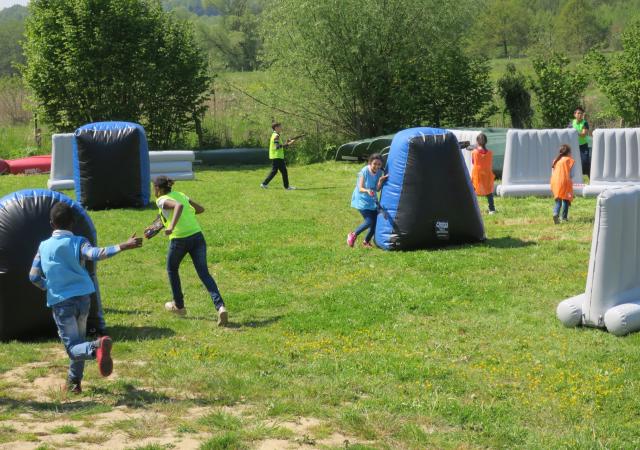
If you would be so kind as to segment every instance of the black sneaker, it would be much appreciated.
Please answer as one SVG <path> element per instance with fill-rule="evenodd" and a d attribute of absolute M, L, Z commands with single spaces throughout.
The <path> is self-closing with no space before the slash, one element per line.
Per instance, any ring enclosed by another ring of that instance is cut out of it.
<path fill-rule="evenodd" d="M 74 394 L 78 394 L 82 393 L 81 382 L 79 381 L 75 381 L 71 379 L 67 379 L 66 386 L 66 391 Z"/>

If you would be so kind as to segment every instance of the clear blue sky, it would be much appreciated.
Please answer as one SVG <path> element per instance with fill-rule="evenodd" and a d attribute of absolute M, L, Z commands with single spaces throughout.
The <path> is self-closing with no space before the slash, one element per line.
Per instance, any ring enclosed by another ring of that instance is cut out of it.
<path fill-rule="evenodd" d="M 0 10 L 14 5 L 19 4 L 25 6 L 27 5 L 28 1 L 29 0 L 0 0 Z"/>

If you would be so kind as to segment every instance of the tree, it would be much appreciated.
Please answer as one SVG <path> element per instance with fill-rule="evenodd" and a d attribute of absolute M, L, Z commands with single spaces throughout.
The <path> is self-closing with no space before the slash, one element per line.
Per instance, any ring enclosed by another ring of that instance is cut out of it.
<path fill-rule="evenodd" d="M 166 147 L 188 127 L 193 125 L 194 115 L 201 114 L 201 107 L 207 95 L 209 80 L 206 71 L 206 62 L 195 45 L 192 30 L 186 23 L 179 23 L 163 12 L 158 2 L 151 0 L 32 0 L 29 5 L 30 15 L 27 20 L 25 49 L 26 63 L 22 70 L 25 79 L 31 90 L 41 118 L 56 130 L 71 130 L 85 123 L 107 120 L 128 120 L 140 122 L 147 128 L 151 145 Z"/>
<path fill-rule="evenodd" d="M 608 58 L 596 51 L 591 52 L 585 59 L 591 69 L 591 73 L 599 88 L 603 91 L 610 101 L 614 110 L 624 121 L 627 126 L 640 126 L 640 19 L 631 23 L 622 34 L 621 39 L 623 51 Z"/>
<path fill-rule="evenodd" d="M 537 96 L 544 127 L 564 128 L 576 107 L 580 104 L 580 100 L 588 83 L 587 77 L 580 69 L 576 70 L 568 69 L 569 60 L 566 56 L 553 52 L 547 55 L 534 57 L 532 63 L 537 79 L 532 80 L 532 87 Z"/>
<path fill-rule="evenodd" d="M 512 128 L 531 128 L 532 122 L 533 111 L 531 107 L 531 96 L 527 88 L 527 82 L 526 77 L 517 71 L 514 64 L 510 63 L 506 65 L 506 73 L 497 81 L 498 93 L 503 98 L 505 105 L 505 109 L 510 115 Z"/>
<path fill-rule="evenodd" d="M 607 32 L 607 28 L 599 23 L 594 12 L 594 6 L 588 0 L 568 0 L 560 11 L 556 19 L 556 28 L 559 42 L 563 45 L 564 49 L 569 52 L 582 54 L 605 40 Z"/>
<path fill-rule="evenodd" d="M 503 57 L 507 58 L 515 53 L 517 54 L 527 46 L 531 20 L 531 15 L 528 10 L 520 0 L 489 0 L 480 14 L 477 22 L 469 34 L 472 41 L 472 47 L 479 47 L 485 51 L 499 48 Z"/>
<path fill-rule="evenodd" d="M 26 15 L 27 8 L 19 5 L 14 6 L 0 11 L 0 76 L 5 75 L 13 75 L 19 73 L 15 66 L 24 63 L 24 59 L 20 42 L 23 36 L 24 30 L 24 19 Z"/>
<path fill-rule="evenodd" d="M 468 58 L 461 50 L 459 32 L 464 23 L 465 2 L 425 0 L 356 0 L 348 2 L 329 0 L 318 2 L 307 0 L 279 0 L 263 13 L 267 65 L 271 66 L 282 87 L 275 95 L 280 104 L 286 100 L 299 115 L 333 124 L 350 135 L 371 136 L 395 131 L 406 126 L 422 124 L 435 125 L 467 125 L 479 120 L 481 108 L 491 100 L 491 88 L 486 69 L 481 60 Z"/>

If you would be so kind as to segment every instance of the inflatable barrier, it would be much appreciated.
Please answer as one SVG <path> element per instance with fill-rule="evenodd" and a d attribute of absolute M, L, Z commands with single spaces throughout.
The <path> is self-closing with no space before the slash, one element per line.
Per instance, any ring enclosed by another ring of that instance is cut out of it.
<path fill-rule="evenodd" d="M 65 133 L 63 134 L 52 134 L 52 163 L 50 176 L 47 185 L 49 189 L 57 190 L 74 189 L 73 170 L 73 147 L 74 133 Z"/>
<path fill-rule="evenodd" d="M 50 172 L 51 168 L 51 155 L 40 155 L 11 160 L 4 160 L 2 165 L 7 173 L 14 174 L 37 174 Z M 0 167 L 0 174 L 2 174 L 2 167 Z"/>
<path fill-rule="evenodd" d="M 514 197 L 527 196 L 552 196 L 550 185 L 551 166 L 561 144 L 567 144 L 571 146 L 572 156 L 575 161 L 573 171 L 574 191 L 575 195 L 582 195 L 583 182 L 577 131 L 573 129 L 549 129 L 545 130 L 508 130 L 507 135 L 506 150 L 501 184 L 497 188 L 497 195 Z"/>
<path fill-rule="evenodd" d="M 590 174 L 590 184 L 583 189 L 584 196 L 596 196 L 606 189 L 623 186 L 640 184 L 640 128 L 632 129 L 595 129 L 592 137 L 593 143 Z"/>
<path fill-rule="evenodd" d="M 56 327 L 46 301 L 46 293 L 29 282 L 29 273 L 33 259 L 37 252 L 40 242 L 50 237 L 52 233 L 49 214 L 52 206 L 59 202 L 65 202 L 72 206 L 75 215 L 74 234 L 85 236 L 93 245 L 97 245 L 96 230 L 90 218 L 80 205 L 61 193 L 42 189 L 37 190 L 22 190 L 6 196 L 0 199 L 0 264 L 0 340 L 27 339 L 56 336 Z M 95 273 L 95 263 L 88 260 L 86 267 L 96 286 L 96 292 L 91 297 L 91 309 L 87 325 L 88 330 L 103 329 L 99 290 Z"/>
<path fill-rule="evenodd" d="M 142 207 L 148 205 L 150 194 L 150 174 L 148 148 L 144 130 L 141 125 L 125 122 L 102 122 L 85 125 L 74 132 L 73 154 L 74 182 L 76 197 L 86 209 L 102 209 L 132 207 Z"/>
<path fill-rule="evenodd" d="M 268 150 L 259 148 L 235 148 L 233 149 L 203 150 L 195 152 L 197 160 L 201 161 L 204 165 L 218 165 L 222 166 L 237 165 L 261 165 L 269 163 Z"/>
<path fill-rule="evenodd" d="M 431 128 L 414 128 L 397 133 L 392 142 L 387 164 L 387 173 L 389 177 L 382 190 L 375 237 L 376 245 L 388 250 L 408 250 L 467 243 L 478 242 L 485 239 L 484 227 L 468 171 L 462 157 L 456 137 L 446 130 Z"/>
<path fill-rule="evenodd" d="M 152 180 L 161 175 L 167 176 L 175 180 L 189 180 L 194 179 L 193 166 L 195 159 L 195 155 L 193 151 L 149 151 L 150 169 L 150 177 Z"/>
<path fill-rule="evenodd" d="M 597 199 L 590 257 L 585 293 L 565 300 L 558 305 L 556 312 L 557 316 L 565 326 L 571 327 L 581 325 L 604 328 L 616 335 L 623 335 L 640 330 L 640 186 L 607 189 Z"/>

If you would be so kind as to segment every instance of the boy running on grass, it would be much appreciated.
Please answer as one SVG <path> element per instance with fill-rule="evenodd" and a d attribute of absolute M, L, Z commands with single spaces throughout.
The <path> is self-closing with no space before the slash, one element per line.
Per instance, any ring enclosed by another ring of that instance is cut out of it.
<path fill-rule="evenodd" d="M 103 248 L 93 247 L 85 237 L 74 235 L 71 230 L 74 223 L 73 211 L 70 205 L 60 201 L 52 207 L 50 214 L 51 224 L 54 230 L 52 236 L 41 243 L 32 265 L 29 276 L 30 281 L 41 289 L 47 291 L 47 305 L 52 309 L 53 317 L 58 329 L 58 333 L 70 359 L 67 382 L 67 391 L 80 394 L 85 360 L 97 359 L 100 373 L 104 377 L 111 375 L 113 364 L 111 356 L 112 339 L 108 336 L 103 336 L 95 341 L 85 341 L 87 320 L 90 308 L 90 295 L 95 292 L 95 285 L 84 266 L 84 262 L 102 260 L 113 256 L 121 251 L 141 247 L 143 238 L 136 238 L 135 234 L 122 244 Z"/>

